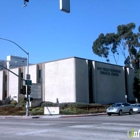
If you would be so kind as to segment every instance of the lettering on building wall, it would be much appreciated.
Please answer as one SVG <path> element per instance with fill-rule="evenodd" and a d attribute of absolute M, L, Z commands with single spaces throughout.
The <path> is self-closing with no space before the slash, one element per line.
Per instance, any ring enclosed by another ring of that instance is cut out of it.
<path fill-rule="evenodd" d="M 119 76 L 119 75 L 121 72 L 121 70 L 114 69 L 110 68 L 101 67 L 97 67 L 97 70 L 101 71 L 100 72 L 100 74 L 111 76 Z"/>

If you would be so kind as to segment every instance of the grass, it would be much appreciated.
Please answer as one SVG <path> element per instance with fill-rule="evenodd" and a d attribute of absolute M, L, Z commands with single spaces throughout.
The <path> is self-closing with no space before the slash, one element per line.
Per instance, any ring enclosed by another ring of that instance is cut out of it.
<path fill-rule="evenodd" d="M 48 102 L 43 102 L 37 107 L 33 107 L 29 109 L 29 114 L 32 115 L 44 115 L 44 108 L 45 106 L 49 107 L 53 106 L 54 107 L 58 107 L 59 105 L 60 109 L 60 114 L 64 115 L 81 114 L 87 114 L 98 113 L 105 112 L 107 107 L 108 107 L 108 105 L 94 104 L 77 103 L 63 103 L 59 104 Z M 1 105 L 0 108 L 0 115 L 21 115 L 21 116 L 26 114 L 25 104 L 25 100 L 24 102 L 23 100 L 18 103 L 17 103 L 14 101 L 11 102 L 11 104 L 5 105 Z"/>

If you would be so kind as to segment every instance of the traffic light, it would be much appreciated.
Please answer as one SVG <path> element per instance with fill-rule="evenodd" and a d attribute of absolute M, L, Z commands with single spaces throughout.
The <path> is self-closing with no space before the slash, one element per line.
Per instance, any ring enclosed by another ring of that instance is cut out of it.
<path fill-rule="evenodd" d="M 26 87 L 27 86 L 23 85 L 21 90 L 21 94 L 25 95 L 26 93 Z"/>
<path fill-rule="evenodd" d="M 139 69 L 139 59 L 135 59 L 135 68 L 138 69 Z"/>
<path fill-rule="evenodd" d="M 31 92 L 31 86 L 27 86 L 27 94 L 30 94 Z"/>

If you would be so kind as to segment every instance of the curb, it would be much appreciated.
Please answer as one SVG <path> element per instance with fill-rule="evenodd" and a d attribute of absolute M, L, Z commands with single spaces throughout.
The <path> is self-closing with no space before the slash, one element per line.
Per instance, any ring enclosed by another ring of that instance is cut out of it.
<path fill-rule="evenodd" d="M 98 113 L 96 114 L 89 114 L 77 115 L 66 115 L 68 116 L 64 115 L 66 116 L 62 116 L 59 118 L 64 118 L 77 117 L 86 117 L 97 116 L 108 115 L 105 113 Z"/>
<path fill-rule="evenodd" d="M 8 118 L 13 119 L 34 119 L 45 118 L 43 119 L 48 118 L 64 118 L 79 117 L 86 117 L 97 116 L 108 115 L 105 113 L 97 113 L 93 114 L 88 114 L 74 115 L 49 115 L 35 116 L 0 116 L 0 119 L 10 119 Z"/>

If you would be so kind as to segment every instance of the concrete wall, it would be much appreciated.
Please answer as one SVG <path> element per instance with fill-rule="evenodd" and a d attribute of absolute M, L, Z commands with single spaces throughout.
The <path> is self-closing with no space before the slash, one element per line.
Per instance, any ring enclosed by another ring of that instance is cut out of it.
<path fill-rule="evenodd" d="M 75 66 L 76 82 L 76 102 L 80 102 L 89 103 L 89 82 L 88 75 L 89 77 L 88 68 L 88 64 L 87 60 L 78 58 L 75 58 Z"/>
<path fill-rule="evenodd" d="M 94 78 L 93 85 L 93 94 L 94 102 L 99 103 L 107 104 L 108 103 L 121 102 L 125 102 L 125 92 L 126 94 L 125 87 L 125 77 L 124 72 L 122 67 L 117 66 L 103 63 L 95 62 L 93 64 L 94 69 L 93 70 L 93 80 Z"/>
<path fill-rule="evenodd" d="M 20 81 L 19 83 L 19 78 L 13 74 L 14 73 L 9 72 L 9 94 L 8 94 L 11 98 L 12 99 L 17 101 L 18 103 L 19 100 L 19 96 L 18 98 L 20 88 L 19 87 Z M 20 72 L 19 73 L 19 68 L 14 68 L 16 69 L 11 69 L 11 71 L 17 74 L 18 76 Z"/>
<path fill-rule="evenodd" d="M 3 100 L 4 87 L 4 71 L 0 71 L 0 100 Z"/>
<path fill-rule="evenodd" d="M 45 101 L 57 102 L 57 98 L 60 103 L 63 102 L 76 102 L 76 93 L 75 85 L 76 87 L 75 78 L 75 59 L 73 58 L 69 58 L 71 59 L 67 59 L 51 62 L 49 62 L 45 64 L 45 94 Z"/>
<path fill-rule="evenodd" d="M 42 100 L 45 101 L 45 78 L 46 80 L 45 75 L 45 66 L 44 62 L 41 66 L 42 70 L 42 81 L 41 79 L 42 83 Z"/>
<path fill-rule="evenodd" d="M 37 75 L 38 69 L 37 65 L 30 65 L 29 68 L 30 79 L 32 80 L 32 83 L 37 83 L 38 77 L 38 73 Z"/>

